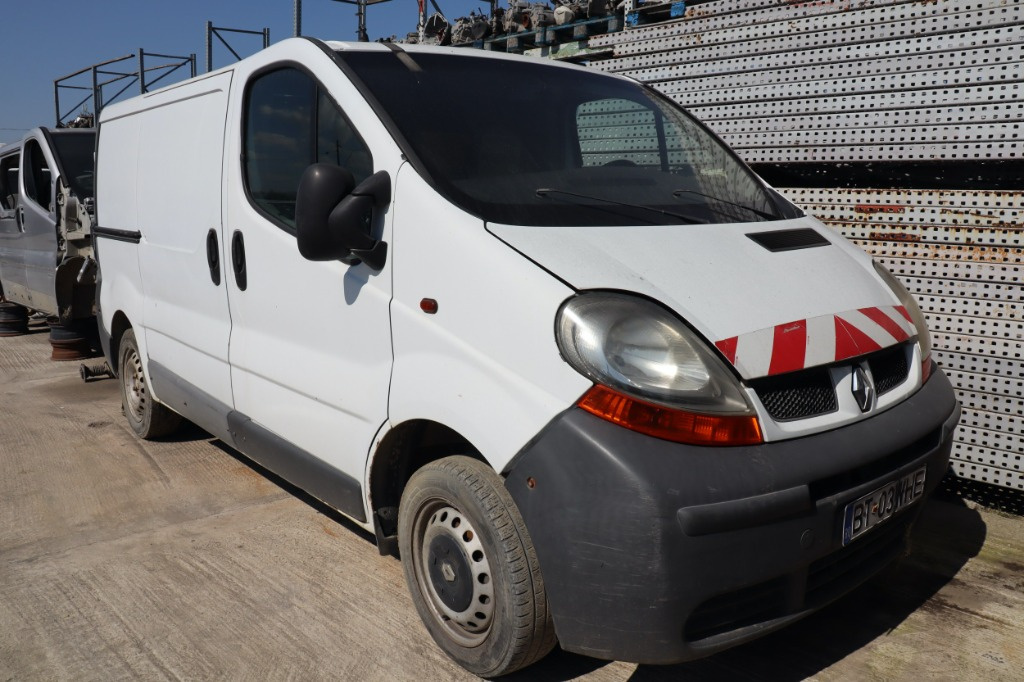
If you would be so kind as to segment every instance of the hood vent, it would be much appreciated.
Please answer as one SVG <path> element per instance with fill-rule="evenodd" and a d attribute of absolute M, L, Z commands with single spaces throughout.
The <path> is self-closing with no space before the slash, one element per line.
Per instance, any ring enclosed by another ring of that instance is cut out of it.
<path fill-rule="evenodd" d="M 746 234 L 746 236 L 768 250 L 774 252 L 784 251 L 830 245 L 829 241 L 815 230 L 810 228 L 795 229 L 759 232 Z"/>

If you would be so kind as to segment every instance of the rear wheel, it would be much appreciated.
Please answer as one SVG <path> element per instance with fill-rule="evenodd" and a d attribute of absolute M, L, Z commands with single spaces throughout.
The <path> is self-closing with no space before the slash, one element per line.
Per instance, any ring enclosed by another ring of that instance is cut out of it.
<path fill-rule="evenodd" d="M 399 515 L 399 539 L 403 568 L 415 606 L 433 639 L 451 657 L 469 671 L 488 678 L 509 673 L 539 660 L 554 647 L 555 638 L 538 561 L 522 518 L 498 475 L 487 465 L 468 457 L 452 456 L 426 465 L 412 476 L 402 497 Z"/>
<path fill-rule="evenodd" d="M 151 439 L 166 435 L 174 431 L 180 423 L 180 416 L 154 400 L 144 374 L 142 362 L 134 331 L 130 329 L 121 337 L 118 363 L 123 412 L 135 433 L 142 438 Z"/>

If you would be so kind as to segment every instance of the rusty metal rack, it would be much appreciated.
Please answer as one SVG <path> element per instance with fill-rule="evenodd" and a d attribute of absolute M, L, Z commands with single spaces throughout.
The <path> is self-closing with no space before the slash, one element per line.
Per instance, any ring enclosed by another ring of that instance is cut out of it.
<path fill-rule="evenodd" d="M 137 84 L 139 93 L 145 93 L 182 68 L 193 78 L 196 74 L 196 55 L 178 56 L 146 52 L 140 48 L 136 53 L 98 63 L 54 80 L 55 119 L 57 127 L 65 127 L 84 108 L 88 109 L 87 114 L 95 118 L 105 105 L 112 102 Z M 87 93 L 68 107 L 62 107 L 62 94 L 74 91 Z M 113 95 L 107 95 L 104 90 L 109 86 L 119 87 Z"/>
<path fill-rule="evenodd" d="M 623 17 L 618 14 L 611 14 L 607 16 L 580 20 L 560 25 L 547 26 L 537 29 L 510 34 L 504 34 L 455 46 L 462 47 L 474 47 L 487 50 L 522 53 L 531 48 L 554 48 L 565 46 L 561 51 L 561 56 L 578 57 L 590 56 L 597 52 L 610 53 L 610 49 L 588 50 L 587 40 L 593 36 L 620 31 L 623 27 Z M 557 56 L 549 52 L 545 52 L 543 56 Z"/>
<path fill-rule="evenodd" d="M 237 60 L 242 60 L 241 56 L 223 35 L 228 34 L 235 36 L 255 36 L 261 39 L 262 49 L 266 49 L 270 44 L 269 28 L 264 28 L 260 31 L 214 26 L 211 21 L 206 21 L 205 42 L 206 47 L 205 68 L 206 72 L 210 72 L 214 69 L 213 62 L 213 53 L 214 43 L 212 39 L 216 38 L 232 55 Z"/>
<path fill-rule="evenodd" d="M 630 27 L 664 21 L 683 17 L 688 3 L 682 0 L 678 0 L 671 2 L 655 2 L 640 0 L 633 0 L 631 9 L 626 9 L 624 15 L 625 25 Z"/>
<path fill-rule="evenodd" d="M 853 241 L 900 277 L 919 301 L 931 327 L 935 357 L 955 385 L 964 413 L 955 438 L 953 466 L 958 476 L 1016 489 L 1024 488 L 1024 132 L 1024 0 L 828 0 L 824 2 L 794 2 L 790 0 L 713 0 L 687 4 L 683 16 L 656 23 L 626 22 L 624 30 L 588 38 L 592 67 L 641 79 L 683 105 L 715 130 L 766 178 L 831 229 Z"/>

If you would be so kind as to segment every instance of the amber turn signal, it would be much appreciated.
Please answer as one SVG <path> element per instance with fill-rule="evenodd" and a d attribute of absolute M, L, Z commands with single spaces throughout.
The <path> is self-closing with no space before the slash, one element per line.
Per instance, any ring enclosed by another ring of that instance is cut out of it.
<path fill-rule="evenodd" d="M 922 372 L 922 384 L 928 381 L 932 373 L 933 367 L 933 361 L 930 357 L 926 357 L 922 362 L 921 368 Z"/>
<path fill-rule="evenodd" d="M 698 445 L 725 446 L 749 445 L 763 443 L 763 437 L 757 417 L 749 415 L 721 415 L 699 414 L 646 402 L 633 398 L 602 385 L 595 385 L 576 403 L 579 407 L 603 419 L 632 430 L 669 441 Z"/>

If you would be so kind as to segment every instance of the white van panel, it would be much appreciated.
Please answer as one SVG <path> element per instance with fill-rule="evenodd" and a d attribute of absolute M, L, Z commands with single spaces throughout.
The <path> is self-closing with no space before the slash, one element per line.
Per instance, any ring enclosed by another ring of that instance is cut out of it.
<path fill-rule="evenodd" d="M 571 406 L 592 384 L 560 359 L 554 334 L 556 312 L 573 291 L 497 240 L 483 228 L 485 224 L 441 199 L 409 166 L 405 166 L 396 183 L 402 199 L 396 207 L 394 263 L 395 296 L 392 307 L 395 360 L 389 414 L 394 425 L 413 419 L 429 419 L 453 428 L 470 441 L 498 471 L 502 471 L 519 450 L 555 416 Z M 430 316 L 419 308 L 423 297 L 437 300 L 438 312 Z"/>
<path fill-rule="evenodd" d="M 392 357 L 389 309 L 393 260 L 389 256 L 382 271 L 376 272 L 364 264 L 350 266 L 338 261 L 310 262 L 299 253 L 296 238 L 257 210 L 246 195 L 241 164 L 244 86 L 264 68 L 301 66 L 329 93 L 372 152 L 374 171 L 388 171 L 393 181 L 403 161 L 399 149 L 358 91 L 324 52 L 308 41 L 295 41 L 270 48 L 238 66 L 236 92 L 232 97 L 228 117 L 237 133 L 228 137 L 226 155 L 226 215 L 224 239 L 228 249 L 237 231 L 243 236 L 247 278 L 245 290 L 240 289 L 229 266 L 225 271 L 232 321 L 230 356 L 234 409 L 260 426 L 360 482 L 375 435 L 386 421 Z M 390 244 L 392 211 L 383 212 L 379 237 Z"/>
<path fill-rule="evenodd" d="M 97 155 L 97 203 L 97 225 L 110 229 L 131 231 L 138 229 L 138 196 L 136 190 L 138 175 L 138 163 L 139 119 L 133 116 L 126 116 L 103 121 L 102 136 L 98 144 L 103 153 Z"/>
<path fill-rule="evenodd" d="M 640 293 L 667 305 L 704 335 L 711 343 L 741 334 L 830 313 L 899 303 L 873 272 L 870 257 L 808 216 L 790 221 L 706 225 L 611 227 L 530 227 L 489 225 L 488 230 L 579 289 L 616 289 Z M 831 242 L 831 246 L 772 252 L 749 239 L 747 234 L 810 227 Z"/>
<path fill-rule="evenodd" d="M 98 141 L 96 199 L 97 227 L 130 232 L 138 230 L 137 155 L 139 136 L 139 118 L 132 116 L 123 116 L 104 121 L 101 135 Z M 98 311 L 102 328 L 111 331 L 115 314 L 120 311 L 136 324 L 143 323 L 144 296 L 138 262 L 138 244 L 99 237 L 96 241 L 97 256 L 102 259 L 102 285 L 98 289 Z M 145 334 L 137 334 L 137 341 L 142 358 L 146 356 Z M 144 362 L 143 367 L 149 387 L 153 386 Z M 112 363 L 117 363 L 119 359 L 113 356 Z M 115 106 L 110 106 L 105 113 L 109 113 Z"/>
<path fill-rule="evenodd" d="M 119 310 L 131 320 L 141 319 L 144 297 L 138 265 L 138 245 L 103 238 L 96 241 L 98 253 L 102 253 L 101 257 L 104 265 L 102 273 L 102 285 L 98 289 L 98 315 L 103 329 L 109 330 L 113 328 L 113 317 Z M 146 357 L 146 340 L 144 334 L 139 334 L 137 340 L 141 357 Z M 143 362 L 143 368 L 149 386 L 152 387 L 147 367 Z M 119 359 L 115 355 L 112 359 L 112 364 L 117 363 Z"/>
<path fill-rule="evenodd" d="M 226 405 L 231 405 L 230 375 L 226 360 L 230 323 L 224 279 L 225 259 L 221 234 L 222 169 L 225 117 L 231 75 L 230 71 L 177 88 L 146 99 L 147 108 L 133 116 L 141 123 L 136 192 L 138 197 L 138 227 L 144 236 L 138 250 L 146 301 L 143 321 L 150 359 L 173 369 L 174 373 Z M 214 229 L 221 252 L 221 285 L 213 283 L 206 253 L 208 232 Z"/>
<path fill-rule="evenodd" d="M 247 205 L 233 208 L 252 215 L 245 217 L 233 214 L 231 225 L 244 231 L 248 285 L 243 293 L 231 282 L 233 328 L 230 349 L 234 408 L 261 426 L 359 480 L 372 438 L 387 417 L 388 382 L 391 369 L 390 327 L 388 316 L 390 293 L 390 269 L 375 274 L 365 265 L 350 267 L 338 262 L 314 263 L 301 258 L 293 237 L 273 225 L 259 225 L 264 219 Z"/>

